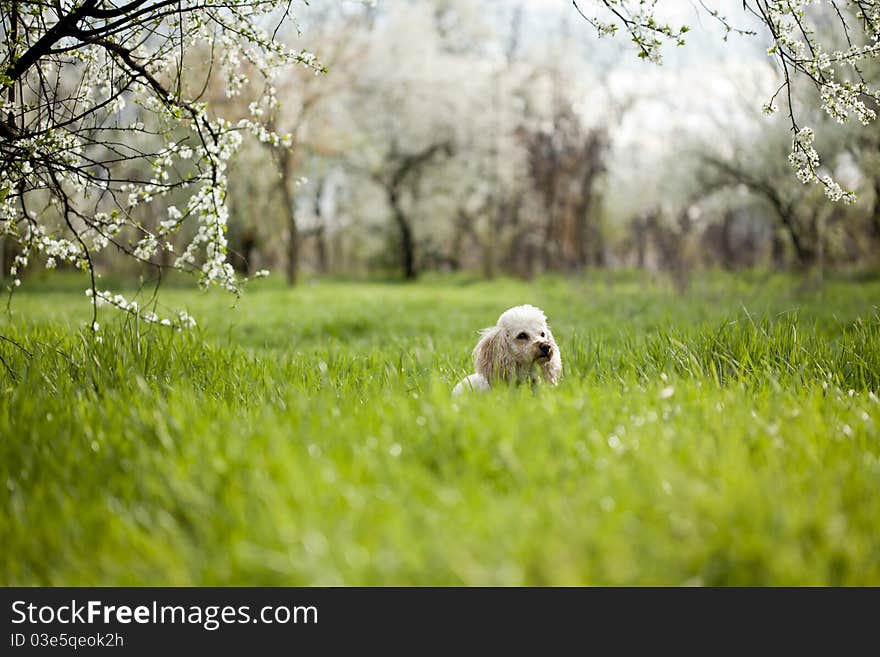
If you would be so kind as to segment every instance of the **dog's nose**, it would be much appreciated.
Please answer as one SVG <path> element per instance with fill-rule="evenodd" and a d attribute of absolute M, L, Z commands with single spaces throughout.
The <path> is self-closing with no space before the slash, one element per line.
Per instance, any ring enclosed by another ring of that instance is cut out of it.
<path fill-rule="evenodd" d="M 551 351 L 551 345 L 547 343 L 544 343 L 540 345 L 540 350 L 543 356 L 544 355 L 549 355 Z"/>

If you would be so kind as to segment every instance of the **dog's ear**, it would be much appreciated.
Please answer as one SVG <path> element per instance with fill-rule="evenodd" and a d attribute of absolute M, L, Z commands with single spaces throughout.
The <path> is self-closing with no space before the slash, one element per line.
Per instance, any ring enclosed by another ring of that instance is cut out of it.
<path fill-rule="evenodd" d="M 476 372 L 484 376 L 490 384 L 497 380 L 510 381 L 514 375 L 514 361 L 508 345 L 504 331 L 501 327 L 496 326 L 485 329 L 481 332 L 481 338 L 474 349 L 473 354 Z"/>
<path fill-rule="evenodd" d="M 562 375 L 562 364 L 560 350 L 548 327 L 548 332 L 549 342 L 552 347 L 552 355 L 549 361 L 541 365 L 542 374 L 545 381 L 551 385 L 557 385 Z"/>

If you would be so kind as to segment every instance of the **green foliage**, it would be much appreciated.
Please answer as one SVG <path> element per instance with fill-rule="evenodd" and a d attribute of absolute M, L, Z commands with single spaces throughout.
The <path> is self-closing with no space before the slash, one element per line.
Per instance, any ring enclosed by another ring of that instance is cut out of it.
<path fill-rule="evenodd" d="M 80 289 L 24 285 L 0 331 L 25 349 L 0 341 L 0 353 L 17 378 L 0 371 L 0 583 L 69 585 L 554 584 L 674 584 L 737 585 L 880 584 L 879 409 L 880 335 L 876 305 L 880 281 L 835 280 L 811 292 L 790 278 L 706 276 L 684 297 L 637 274 L 572 282 L 548 277 L 534 283 L 431 280 L 414 286 L 323 283 L 288 291 L 272 279 L 252 285 L 232 312 L 227 296 L 165 288 L 162 303 L 185 308 L 205 326 L 193 335 L 135 325 L 105 311 L 100 345 L 82 327 L 90 317 Z M 492 323 L 507 306 L 527 302 L 546 309 L 563 352 L 566 378 L 557 389 L 506 389 L 452 400 L 449 389 L 467 372 L 477 329 Z"/>

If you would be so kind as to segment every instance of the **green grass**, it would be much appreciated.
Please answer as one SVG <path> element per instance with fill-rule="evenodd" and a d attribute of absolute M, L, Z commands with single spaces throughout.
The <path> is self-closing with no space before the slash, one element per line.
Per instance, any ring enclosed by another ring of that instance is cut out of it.
<path fill-rule="evenodd" d="M 14 373 L 0 372 L 0 584 L 16 585 L 880 585 L 880 404 L 874 393 L 880 390 L 880 280 L 838 278 L 810 291 L 788 276 L 706 274 L 683 296 L 637 273 L 570 281 L 547 277 L 531 283 L 432 279 L 417 285 L 320 283 L 289 290 L 273 279 L 254 283 L 232 311 L 230 296 L 169 287 L 160 294 L 162 305 L 190 310 L 201 326 L 190 335 L 131 323 L 105 309 L 100 316 L 104 343 L 95 345 L 83 327 L 91 315 L 80 279 L 58 278 L 24 284 L 0 322 L 0 332 L 28 351 L 0 341 L 0 353 Z M 546 309 L 563 352 L 565 379 L 557 389 L 508 388 L 452 400 L 450 387 L 468 371 L 476 332 L 509 306 L 527 301 Z"/>

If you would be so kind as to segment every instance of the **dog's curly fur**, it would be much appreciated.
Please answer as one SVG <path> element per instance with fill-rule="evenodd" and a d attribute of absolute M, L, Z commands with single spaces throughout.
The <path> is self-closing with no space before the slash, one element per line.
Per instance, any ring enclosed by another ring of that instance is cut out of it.
<path fill-rule="evenodd" d="M 549 328 L 544 312 L 535 306 L 523 305 L 510 308 L 501 314 L 495 326 L 481 330 L 481 337 L 473 351 L 475 372 L 458 383 L 452 391 L 456 395 L 468 390 L 485 391 L 500 382 L 517 383 L 528 382 L 535 383 L 541 379 L 549 385 L 557 385 L 562 375 L 562 364 L 560 351 Z"/>

